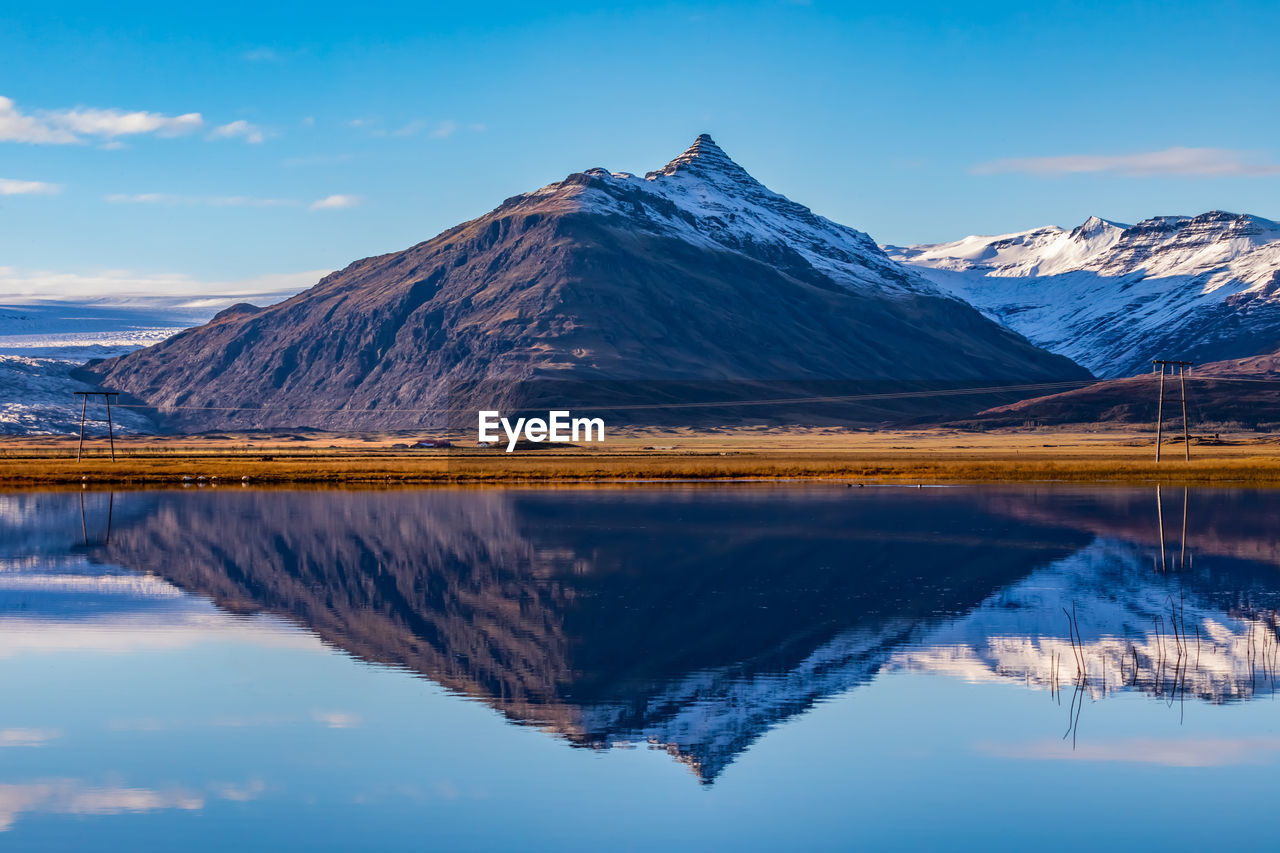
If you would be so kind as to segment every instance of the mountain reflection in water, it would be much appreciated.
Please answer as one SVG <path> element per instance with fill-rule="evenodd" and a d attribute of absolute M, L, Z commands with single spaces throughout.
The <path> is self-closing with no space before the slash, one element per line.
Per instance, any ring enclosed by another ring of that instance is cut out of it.
<path fill-rule="evenodd" d="M 854 489 L 789 487 L 351 492 L 298 492 L 210 489 L 90 496 L 82 528 L 79 495 L 7 496 L 2 518 L 50 531 L 44 553 L 74 539 L 94 563 L 136 572 L 131 583 L 172 584 L 235 614 L 273 614 L 295 622 L 351 656 L 407 669 L 583 747 L 646 743 L 668 751 L 708 783 L 772 726 L 890 670 L 928 671 L 973 680 L 1002 680 L 1046 691 L 1074 727 L 1084 701 L 1137 690 L 1165 700 L 1221 703 L 1272 693 L 1276 666 L 1280 552 L 1269 526 L 1280 510 L 1280 494 L 1255 491 L 1165 491 L 1158 505 L 1155 489 L 1086 490 L 1043 488 Z"/>

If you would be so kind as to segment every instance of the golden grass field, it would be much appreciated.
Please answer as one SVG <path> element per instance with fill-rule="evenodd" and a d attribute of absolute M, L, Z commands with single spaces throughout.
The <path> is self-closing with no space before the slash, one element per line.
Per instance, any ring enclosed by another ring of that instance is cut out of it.
<path fill-rule="evenodd" d="M 1192 461 L 1184 461 L 1182 442 L 1165 441 L 1163 462 L 1156 466 L 1153 435 L 1139 432 L 1083 432 L 1036 430 L 973 432 L 939 430 L 745 429 L 700 432 L 641 430 L 611 433 L 604 444 L 573 447 L 546 445 L 509 454 L 498 448 L 474 448 L 474 435 L 451 436 L 460 446 L 449 449 L 396 450 L 392 445 L 410 443 L 421 437 L 392 434 L 259 434 L 204 436 L 133 436 L 116 439 L 116 462 L 109 460 L 106 440 L 96 436 L 86 443 L 84 460 L 76 461 L 76 438 L 16 437 L 0 439 L 0 486 L 12 488 L 66 485 L 181 485 L 185 483 L 330 484 L 533 483 L 664 480 L 797 479 L 916 482 L 1033 481 L 1280 485 L 1280 436 L 1249 434 L 1192 437 Z"/>

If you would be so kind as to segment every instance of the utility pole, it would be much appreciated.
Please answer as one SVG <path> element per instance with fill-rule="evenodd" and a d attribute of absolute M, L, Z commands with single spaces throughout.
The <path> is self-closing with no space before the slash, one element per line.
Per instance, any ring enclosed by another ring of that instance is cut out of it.
<path fill-rule="evenodd" d="M 1184 453 L 1186 461 L 1190 460 L 1189 445 L 1189 426 L 1187 418 L 1186 391 L 1185 377 L 1187 369 L 1192 366 L 1193 362 L 1172 360 L 1153 360 L 1153 372 L 1158 366 L 1160 373 L 1159 394 L 1157 421 L 1156 462 L 1160 462 L 1161 454 L 1163 419 L 1163 406 L 1165 391 L 1165 375 L 1172 368 L 1176 368 L 1180 381 L 1182 414 L 1184 438 Z"/>
<path fill-rule="evenodd" d="M 111 414 L 111 406 L 112 398 L 118 398 L 118 392 L 104 391 L 74 391 L 74 395 L 82 398 L 82 409 L 80 425 L 79 445 L 77 451 L 77 462 L 81 459 L 85 435 L 85 427 L 88 398 L 92 396 L 101 396 L 106 404 L 106 412 L 111 455 L 111 460 L 115 462 L 114 439 L 114 433 Z"/>

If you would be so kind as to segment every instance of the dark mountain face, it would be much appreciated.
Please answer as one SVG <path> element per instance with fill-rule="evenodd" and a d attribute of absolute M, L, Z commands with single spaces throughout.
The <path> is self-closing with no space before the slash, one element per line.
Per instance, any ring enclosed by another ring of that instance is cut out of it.
<path fill-rule="evenodd" d="M 596 168 L 507 201 L 490 213 L 402 252 L 358 261 L 288 301 L 256 312 L 241 307 L 158 345 L 91 368 L 101 383 L 132 394 L 174 425 L 198 427 L 315 426 L 337 428 L 393 428 L 445 423 L 447 411 L 466 412 L 470 424 L 477 408 L 518 408 L 523 401 L 518 383 L 552 379 L 585 382 L 616 380 L 772 383 L 827 381 L 985 385 L 1082 378 L 1088 374 L 1069 360 L 1038 349 L 884 255 L 866 235 L 823 218 L 762 186 L 705 136 L 667 167 L 643 178 Z"/>

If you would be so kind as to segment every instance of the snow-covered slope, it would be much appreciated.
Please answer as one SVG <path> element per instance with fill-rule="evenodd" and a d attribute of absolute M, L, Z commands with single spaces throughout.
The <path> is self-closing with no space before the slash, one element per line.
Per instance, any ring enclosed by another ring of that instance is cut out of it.
<path fill-rule="evenodd" d="M 914 266 L 946 291 L 964 299 L 1038 345 L 1069 357 L 1103 377 L 1123 376 L 1150 369 L 1151 358 L 1183 358 L 1201 363 L 1262 354 L 1280 348 L 1280 224 L 1260 217 L 1215 211 L 1192 217 L 1163 215 L 1129 226 L 1093 217 L 1070 231 L 1053 226 L 993 237 L 970 237 L 952 243 L 886 248 L 889 256 Z"/>
<path fill-rule="evenodd" d="M 70 375 L 78 366 L 91 359 L 113 357 L 163 340 L 191 323 L 189 315 L 170 311 L 69 301 L 41 301 L 36 303 L 0 305 L 0 434 L 41 434 L 70 432 L 78 429 L 80 412 L 72 392 L 92 387 Z M 146 431 L 150 422 L 128 410 L 113 411 L 113 420 L 121 431 Z"/>
<path fill-rule="evenodd" d="M 86 361 L 116 357 L 160 342 L 186 328 L 206 321 L 217 311 L 243 299 L 245 295 L 138 295 L 32 299 L 24 295 L 0 293 L 0 434 L 46 434 L 69 433 L 78 430 L 80 411 L 72 392 L 94 387 L 71 374 Z M 150 420 L 127 409 L 113 410 L 113 422 L 121 432 L 143 432 L 153 430 Z M 290 293 L 273 291 L 253 295 L 267 305 Z"/>
<path fill-rule="evenodd" d="M 636 228 L 679 237 L 696 245 L 742 251 L 759 256 L 793 251 L 831 279 L 856 289 L 937 293 L 937 289 L 922 276 L 891 261 L 867 234 L 813 213 L 810 209 L 766 188 L 730 157 L 706 134 L 701 134 L 689 148 L 661 169 L 641 177 L 625 172 L 611 172 L 602 168 L 587 169 L 584 174 L 600 180 L 585 185 L 578 203 L 586 210 L 615 212 L 631 221 Z M 531 198 L 550 193 L 564 194 L 564 181 L 526 195 Z"/>

